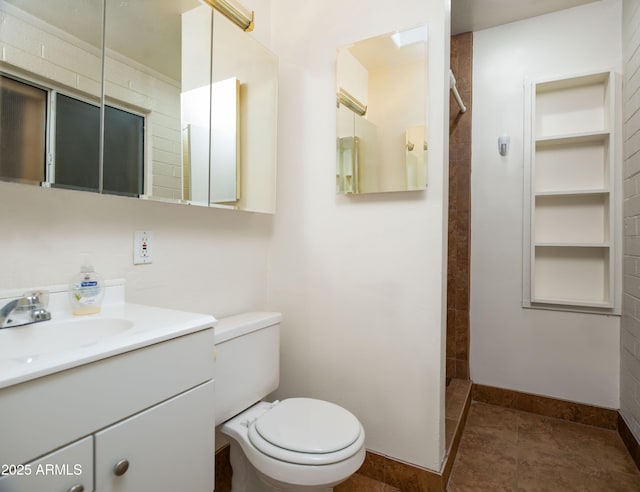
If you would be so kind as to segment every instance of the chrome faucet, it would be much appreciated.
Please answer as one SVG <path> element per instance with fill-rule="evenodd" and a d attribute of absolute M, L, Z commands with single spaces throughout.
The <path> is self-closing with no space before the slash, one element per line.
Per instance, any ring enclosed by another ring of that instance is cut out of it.
<path fill-rule="evenodd" d="M 48 298 L 48 292 L 44 291 L 35 291 L 37 292 L 26 293 L 23 297 L 10 301 L 0 309 L 0 329 L 24 325 L 51 319 L 51 314 L 46 309 Z"/>

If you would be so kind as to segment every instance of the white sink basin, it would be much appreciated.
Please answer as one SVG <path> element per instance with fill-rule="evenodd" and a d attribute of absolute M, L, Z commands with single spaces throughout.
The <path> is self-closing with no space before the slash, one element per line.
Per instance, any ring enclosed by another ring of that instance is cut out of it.
<path fill-rule="evenodd" d="M 52 321 L 43 322 L 17 327 L 3 329 L 0 338 L 0 359 L 7 359 L 17 362 L 31 364 L 44 355 L 85 348 L 101 342 L 108 338 L 121 335 L 134 326 L 132 321 L 124 319 L 102 318 L 79 318 L 56 322 Z"/>
<path fill-rule="evenodd" d="M 49 306 L 52 316 L 51 320 L 23 326 L 0 329 L 0 389 L 37 378 L 142 348 L 212 327 L 216 321 L 212 316 L 128 303 L 124 302 L 124 289 L 120 284 L 108 288 L 100 313 L 83 316 L 74 316 L 68 312 L 68 293 L 62 289 L 53 291 L 50 297 Z"/>

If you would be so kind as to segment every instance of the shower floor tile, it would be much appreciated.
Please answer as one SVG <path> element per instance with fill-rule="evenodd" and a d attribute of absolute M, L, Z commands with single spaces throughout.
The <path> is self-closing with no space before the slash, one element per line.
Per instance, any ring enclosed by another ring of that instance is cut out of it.
<path fill-rule="evenodd" d="M 449 492 L 472 491 L 544 491 L 640 492 L 640 473 L 616 431 L 608 430 L 476 402 L 472 404 L 447 489 Z"/>

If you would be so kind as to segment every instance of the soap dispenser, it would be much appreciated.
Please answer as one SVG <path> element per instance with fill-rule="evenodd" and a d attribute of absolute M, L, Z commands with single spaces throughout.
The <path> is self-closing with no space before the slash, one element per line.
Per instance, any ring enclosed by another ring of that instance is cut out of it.
<path fill-rule="evenodd" d="M 104 295 L 104 283 L 100 275 L 95 272 L 94 268 L 89 261 L 88 255 L 84 255 L 84 260 L 79 273 L 74 278 L 69 289 L 72 311 L 74 315 L 79 315 L 94 314 L 99 312 Z"/>

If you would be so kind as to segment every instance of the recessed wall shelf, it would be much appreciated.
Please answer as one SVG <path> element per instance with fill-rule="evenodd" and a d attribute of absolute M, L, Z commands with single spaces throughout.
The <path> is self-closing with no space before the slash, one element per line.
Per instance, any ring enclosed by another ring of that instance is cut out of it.
<path fill-rule="evenodd" d="M 616 305 L 614 282 L 617 258 L 615 218 L 617 214 L 615 176 L 615 74 L 610 71 L 530 83 L 528 97 L 530 104 L 530 120 L 525 136 L 530 177 L 527 183 L 529 200 L 525 207 L 526 221 L 529 227 L 525 235 L 525 274 L 524 305 L 528 307 L 550 307 L 560 309 L 614 312 Z"/>

